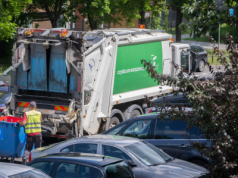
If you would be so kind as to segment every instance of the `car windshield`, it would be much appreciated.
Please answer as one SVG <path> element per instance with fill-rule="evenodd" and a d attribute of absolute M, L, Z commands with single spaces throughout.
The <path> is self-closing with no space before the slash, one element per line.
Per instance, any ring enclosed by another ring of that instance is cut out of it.
<path fill-rule="evenodd" d="M 139 142 L 132 144 L 128 146 L 125 146 L 125 150 L 126 149 L 136 157 L 144 164 L 148 166 L 163 164 L 164 164 L 167 162 L 172 160 L 172 157 L 169 156 L 159 149 L 152 145 L 148 143 L 143 141 L 144 142 Z"/>
<path fill-rule="evenodd" d="M 106 166 L 105 169 L 107 176 L 107 178 L 132 178 L 134 177 L 131 169 L 130 166 L 129 166 L 123 161 L 115 164 L 111 164 Z"/>
<path fill-rule="evenodd" d="M 36 169 L 34 169 L 29 171 L 28 171 L 13 175 L 9 176 L 9 178 L 50 178 L 49 176 L 40 171 Z"/>

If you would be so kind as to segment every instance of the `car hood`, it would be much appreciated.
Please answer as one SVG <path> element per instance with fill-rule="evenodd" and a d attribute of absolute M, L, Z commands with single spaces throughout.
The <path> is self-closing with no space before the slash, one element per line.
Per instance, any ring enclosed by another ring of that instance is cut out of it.
<path fill-rule="evenodd" d="M 156 166 L 150 166 L 150 171 L 154 173 L 155 174 L 161 175 L 161 174 L 163 171 L 166 175 L 166 177 L 172 177 L 176 176 L 177 178 L 180 177 L 188 178 L 189 177 L 199 177 L 208 173 L 209 173 L 208 170 L 202 167 L 189 162 L 184 161 L 177 159 L 174 160 L 169 162 L 165 164 Z"/>

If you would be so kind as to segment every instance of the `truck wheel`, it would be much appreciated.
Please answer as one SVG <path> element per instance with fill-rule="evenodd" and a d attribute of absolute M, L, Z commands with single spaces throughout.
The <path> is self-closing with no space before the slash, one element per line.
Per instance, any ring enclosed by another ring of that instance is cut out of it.
<path fill-rule="evenodd" d="M 205 67 L 205 63 L 204 60 L 200 60 L 198 68 L 198 72 L 203 72 Z"/>
<path fill-rule="evenodd" d="M 119 124 L 120 122 L 118 118 L 116 117 L 112 117 L 110 120 L 108 127 L 108 129 L 109 129 Z"/>
<path fill-rule="evenodd" d="M 131 113 L 130 118 L 133 118 L 140 115 L 142 114 L 137 110 L 133 110 Z"/>

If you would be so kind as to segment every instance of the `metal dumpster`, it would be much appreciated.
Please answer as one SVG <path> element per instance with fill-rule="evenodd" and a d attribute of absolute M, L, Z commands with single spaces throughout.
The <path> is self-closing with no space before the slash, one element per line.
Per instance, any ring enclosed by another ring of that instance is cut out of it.
<path fill-rule="evenodd" d="M 0 157 L 2 157 L 11 158 L 11 162 L 14 162 L 14 159 L 19 157 L 23 157 L 26 143 L 26 136 L 24 128 L 24 126 L 19 125 L 18 121 L 22 121 L 23 118 L 14 117 L 10 116 L 3 116 L 5 117 L 0 117 Z"/>

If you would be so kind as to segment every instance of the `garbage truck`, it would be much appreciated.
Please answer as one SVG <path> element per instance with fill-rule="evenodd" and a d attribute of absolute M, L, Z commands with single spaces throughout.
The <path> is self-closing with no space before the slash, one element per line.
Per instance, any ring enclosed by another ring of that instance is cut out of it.
<path fill-rule="evenodd" d="M 188 44 L 173 43 L 172 35 L 168 34 L 163 30 L 153 30 L 132 28 L 124 29 L 114 28 L 103 30 L 87 31 L 75 31 L 62 28 L 43 29 L 17 28 L 13 50 L 11 79 L 10 86 L 11 91 L 14 95 L 11 100 L 9 111 L 13 116 L 22 117 L 25 112 L 29 110 L 29 103 L 34 100 L 37 104 L 37 110 L 42 113 L 42 133 L 43 137 L 47 137 L 70 138 L 101 133 L 106 130 L 126 120 L 145 113 L 145 109 L 149 107 L 148 98 L 154 98 L 172 92 L 173 88 L 162 83 L 159 84 L 149 77 L 141 61 L 143 59 L 152 62 L 154 69 L 161 74 L 176 76 L 176 72 L 172 66 L 172 62 L 180 66 L 188 74 L 191 69 Z"/>

